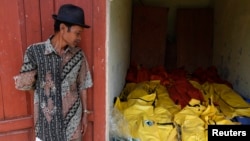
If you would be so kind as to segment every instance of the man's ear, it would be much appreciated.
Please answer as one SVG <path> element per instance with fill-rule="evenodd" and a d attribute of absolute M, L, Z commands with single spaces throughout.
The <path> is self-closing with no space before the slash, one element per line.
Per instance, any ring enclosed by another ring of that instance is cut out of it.
<path fill-rule="evenodd" d="M 67 30 L 67 29 L 66 25 L 62 23 L 61 25 L 60 23 L 60 31 L 64 31 L 63 32 Z"/>

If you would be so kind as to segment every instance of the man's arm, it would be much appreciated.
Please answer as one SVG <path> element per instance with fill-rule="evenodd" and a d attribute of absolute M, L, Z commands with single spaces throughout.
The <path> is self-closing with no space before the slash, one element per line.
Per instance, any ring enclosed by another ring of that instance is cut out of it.
<path fill-rule="evenodd" d="M 87 109 L 87 90 L 82 90 L 80 96 L 81 99 L 83 112 L 86 111 Z M 84 114 L 85 113 L 83 113 L 83 114 Z"/>

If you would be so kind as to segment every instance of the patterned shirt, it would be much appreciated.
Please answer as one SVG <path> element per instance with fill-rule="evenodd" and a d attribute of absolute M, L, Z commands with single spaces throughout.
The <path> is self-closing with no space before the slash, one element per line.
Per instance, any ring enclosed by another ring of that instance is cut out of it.
<path fill-rule="evenodd" d="M 50 38 L 47 41 L 34 44 L 29 46 L 26 51 L 24 57 L 24 61 L 20 71 L 20 74 L 14 77 L 16 88 L 20 90 L 34 90 L 34 118 L 36 137 L 40 138 L 43 141 L 68 141 L 77 138 L 81 135 L 81 129 L 82 105 L 80 95 L 81 91 L 86 89 L 92 86 L 92 80 L 87 60 L 81 48 L 77 47 L 67 47 L 64 51 L 62 57 L 58 55 L 51 43 Z"/>

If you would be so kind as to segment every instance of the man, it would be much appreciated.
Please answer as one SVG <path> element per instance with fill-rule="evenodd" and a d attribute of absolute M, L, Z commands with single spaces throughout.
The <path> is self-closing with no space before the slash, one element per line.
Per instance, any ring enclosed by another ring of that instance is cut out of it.
<path fill-rule="evenodd" d="M 23 90 L 34 90 L 34 117 L 36 140 L 49 141 L 81 141 L 82 134 L 86 132 L 87 122 L 87 115 L 88 113 L 86 101 L 87 97 L 87 89 L 93 85 L 92 80 L 87 60 L 83 51 L 77 46 L 81 39 L 81 34 L 85 28 L 91 27 L 85 24 L 84 13 L 83 9 L 77 6 L 70 4 L 66 4 L 61 6 L 58 12 L 58 15 L 51 15 L 55 21 L 54 26 L 55 33 L 46 41 L 30 45 L 27 49 L 24 56 L 24 61 L 19 74 L 14 77 L 16 89 Z"/>

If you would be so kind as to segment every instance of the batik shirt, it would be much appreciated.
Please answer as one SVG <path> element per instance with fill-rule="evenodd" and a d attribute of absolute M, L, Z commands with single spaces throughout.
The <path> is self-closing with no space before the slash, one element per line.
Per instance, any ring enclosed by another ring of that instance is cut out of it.
<path fill-rule="evenodd" d="M 92 86 L 92 81 L 88 63 L 83 51 L 78 47 L 67 47 L 62 57 L 57 54 L 51 43 L 50 38 L 47 41 L 30 45 L 27 49 L 24 56 L 24 61 L 20 71 L 20 74 L 14 77 L 17 90 L 34 90 L 34 118 L 36 137 L 40 138 L 43 141 L 68 141 L 77 138 L 81 135 L 81 127 L 82 105 L 80 95 L 82 90 L 84 90 Z"/>

